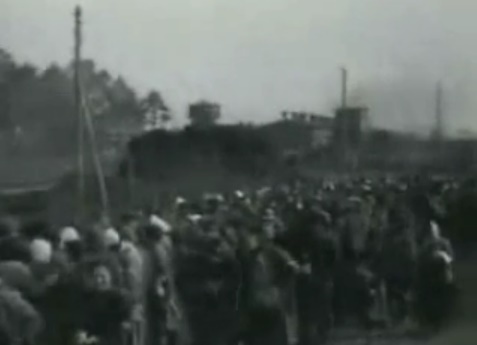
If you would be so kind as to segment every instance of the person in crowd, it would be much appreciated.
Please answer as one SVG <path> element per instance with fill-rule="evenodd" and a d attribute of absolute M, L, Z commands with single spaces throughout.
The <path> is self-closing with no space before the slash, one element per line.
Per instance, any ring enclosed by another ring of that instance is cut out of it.
<path fill-rule="evenodd" d="M 339 253 L 336 239 L 331 229 L 331 216 L 323 210 L 317 209 L 310 214 L 308 231 L 305 243 L 306 247 L 303 250 L 306 256 L 305 260 L 302 264 L 308 263 L 310 266 L 310 274 L 301 276 L 297 299 L 298 300 L 300 343 L 304 345 L 308 344 L 325 343 L 333 323 L 333 306 L 334 272 Z"/>
<path fill-rule="evenodd" d="M 455 186 L 452 193 L 440 186 L 453 184 L 406 178 L 372 179 L 344 177 L 332 180 L 292 180 L 251 191 L 237 190 L 225 198 L 220 194 L 203 194 L 198 200 L 177 198 L 171 208 L 172 214 L 127 214 L 116 224 L 104 216 L 99 222 L 78 228 L 66 227 L 56 231 L 45 222 L 0 222 L 0 294 L 8 295 L 13 291 L 25 311 L 18 313 L 33 321 L 33 310 L 44 319 L 45 326 L 40 334 L 42 343 L 68 345 L 78 341 L 85 343 L 96 341 L 106 345 L 132 340 L 137 345 L 203 345 L 228 345 L 241 342 L 246 345 L 287 344 L 297 341 L 302 345 L 326 343 L 331 327 L 341 327 L 349 319 L 356 319 L 367 333 L 376 325 L 377 300 L 385 315 L 388 308 L 395 325 L 415 314 L 422 327 L 437 329 L 447 322 L 455 294 L 454 250 L 449 240 L 440 234 L 439 224 L 450 233 L 463 226 L 456 209 L 464 207 L 473 198 L 458 198 L 464 184 Z M 3 311 L 0 315 L 0 337 L 16 339 L 10 323 L 2 321 Z M 25 334 L 34 333 L 29 339 L 38 338 L 37 323 L 31 321 Z M 0 310 L 11 306 L 0 297 Z M 410 308 L 410 295 L 416 303 Z"/>
<path fill-rule="evenodd" d="M 102 262 L 95 262 L 92 266 L 92 278 L 93 284 L 86 289 L 84 295 L 84 303 L 86 303 L 80 327 L 77 331 L 77 338 L 90 339 L 95 339 L 99 345 L 114 345 L 121 344 L 124 338 L 129 335 L 125 331 L 125 325 L 130 319 L 132 308 L 131 298 L 125 292 L 114 285 L 113 280 L 112 273 L 106 264 Z"/>
<path fill-rule="evenodd" d="M 29 266 L 36 284 L 34 294 L 34 296 L 41 296 L 47 288 L 53 285 L 59 280 L 60 268 L 52 262 L 53 254 L 53 246 L 51 242 L 45 239 L 39 238 L 34 238 L 30 244 L 32 261 L 31 261 Z"/>
<path fill-rule="evenodd" d="M 393 228 L 390 228 L 383 241 L 381 253 L 378 255 L 379 265 L 378 271 L 384 281 L 387 295 L 387 310 L 389 314 L 390 321 L 395 325 L 402 323 L 410 316 L 410 298 L 416 277 L 418 260 L 415 242 L 415 235 L 410 228 L 409 220 L 401 219 L 401 221 L 395 223 Z"/>
<path fill-rule="evenodd" d="M 453 257 L 454 253 L 449 241 L 441 236 L 437 223 L 431 221 L 430 234 L 423 245 L 419 261 L 418 276 L 416 291 L 416 310 L 419 322 L 424 329 L 432 332 L 439 331 L 448 322 L 453 310 L 456 294 L 456 288 L 453 273 Z"/>
<path fill-rule="evenodd" d="M 17 290 L 26 296 L 30 296 L 34 295 L 37 290 L 37 286 L 35 278 L 29 265 L 20 261 L 0 261 L 0 278 L 2 279 L 3 283 Z"/>
<path fill-rule="evenodd" d="M 42 343 L 49 344 L 62 344 L 67 345 L 72 344 L 76 345 L 75 336 L 76 331 L 81 323 L 81 319 L 86 302 L 84 298 L 84 269 L 82 264 L 84 257 L 84 244 L 82 239 L 77 230 L 72 227 L 67 227 L 60 230 L 58 236 L 58 245 L 53 254 L 52 261 L 54 267 L 58 269 L 58 279 L 48 286 L 44 291 L 36 300 L 36 304 L 41 311 L 45 319 L 45 329 L 42 335 Z"/>
<path fill-rule="evenodd" d="M 20 232 L 20 225 L 18 220 L 9 218 L 4 218 L 0 223 L 0 261 L 19 261 L 25 263 L 29 263 L 31 259 L 29 246 L 28 245 L 28 241 Z"/>
<path fill-rule="evenodd" d="M 275 233 L 271 227 L 263 228 L 260 224 L 248 235 L 247 248 L 242 259 L 242 265 L 244 272 L 241 312 L 243 312 L 242 339 L 246 345 L 261 344 L 287 344 L 290 336 L 287 332 L 288 328 L 286 320 L 287 302 L 287 297 L 284 293 L 295 273 L 300 272 L 300 266 L 285 250 L 274 244 Z"/>
<path fill-rule="evenodd" d="M 144 218 L 144 215 L 140 212 L 127 212 L 120 217 L 119 224 L 120 222 L 119 231 L 122 238 L 134 243 L 138 243 L 140 240 L 140 228 Z"/>
<path fill-rule="evenodd" d="M 143 313 L 144 296 L 143 295 L 144 286 L 143 266 L 143 259 L 140 246 L 139 245 L 140 236 L 139 225 L 141 220 L 131 214 L 126 217 L 122 219 L 125 223 L 121 227 L 120 242 L 117 251 L 118 256 L 121 267 L 122 278 L 121 279 L 123 286 L 130 294 L 134 300 L 135 304 L 135 315 L 139 323 Z"/>
<path fill-rule="evenodd" d="M 145 292 L 146 302 L 145 300 L 147 320 L 148 320 L 147 335 L 148 344 L 154 344 L 175 345 L 178 334 L 178 319 L 181 315 L 178 305 L 178 301 L 175 284 L 173 244 L 168 235 L 171 231 L 171 227 L 168 223 L 157 216 L 151 214 L 149 221 L 144 230 L 145 234 L 145 271 L 144 276 L 146 277 Z"/>
<path fill-rule="evenodd" d="M 58 238 L 58 245 L 55 251 L 54 250 L 52 261 L 58 266 L 59 266 L 63 273 L 67 274 L 75 270 L 75 266 L 79 264 L 82 261 L 84 253 L 84 243 L 81 237 L 76 229 L 72 227 L 66 227 L 60 230 Z"/>
<path fill-rule="evenodd" d="M 19 291 L 12 288 L 6 284 L 0 278 L 0 326 L 1 332 L 6 344 L 20 344 L 35 345 L 39 338 L 43 323 L 41 316 L 33 306 L 33 305 L 26 300 Z"/>
<path fill-rule="evenodd" d="M 102 249 L 91 254 L 86 261 L 90 264 L 99 260 L 105 263 L 110 271 L 114 286 L 125 287 L 124 278 L 125 275 L 120 253 L 121 247 L 121 237 L 115 228 L 110 227 L 103 231 L 100 245 Z M 94 285 L 94 281 L 90 283 Z M 94 277 L 90 275 L 89 278 Z"/>
<path fill-rule="evenodd" d="M 177 253 L 177 278 L 176 282 L 181 301 L 184 307 L 184 315 L 188 322 L 188 327 L 192 344 L 223 344 L 228 342 L 233 335 L 233 320 L 236 306 L 237 274 L 233 250 L 221 232 L 219 226 L 211 219 L 206 217 L 191 225 L 191 230 L 196 233 L 184 245 L 183 249 Z"/>
<path fill-rule="evenodd" d="M 452 260 L 454 257 L 454 252 L 451 244 L 449 240 L 441 235 L 441 231 L 439 225 L 435 220 L 430 222 L 429 232 L 428 236 L 424 239 L 424 243 L 422 247 L 422 251 L 423 255 L 434 252 L 439 250 L 445 252 Z"/>

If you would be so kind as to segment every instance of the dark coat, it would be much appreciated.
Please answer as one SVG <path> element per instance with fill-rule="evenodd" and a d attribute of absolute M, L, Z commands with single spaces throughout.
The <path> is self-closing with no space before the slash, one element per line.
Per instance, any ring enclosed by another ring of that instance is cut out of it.
<path fill-rule="evenodd" d="M 29 344 L 33 344 L 39 335 L 42 324 L 41 316 L 29 302 L 25 300 L 19 292 L 4 285 L 0 287 L 0 328 L 5 331 L 10 339 L 15 340 L 21 339 Z"/>
<path fill-rule="evenodd" d="M 86 291 L 84 297 L 87 304 L 82 322 L 82 329 L 89 334 L 97 337 L 108 344 L 119 344 L 121 335 L 123 322 L 128 321 L 131 313 L 132 304 L 130 298 L 119 290 L 113 289 L 106 291 Z"/>

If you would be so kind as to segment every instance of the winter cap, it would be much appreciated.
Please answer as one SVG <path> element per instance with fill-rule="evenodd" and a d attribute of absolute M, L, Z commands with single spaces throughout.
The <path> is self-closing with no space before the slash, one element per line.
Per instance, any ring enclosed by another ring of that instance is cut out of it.
<path fill-rule="evenodd" d="M 444 251 L 440 250 L 438 252 L 437 250 L 434 254 L 436 258 L 440 258 L 443 259 L 446 264 L 451 264 L 453 260 L 449 254 Z"/>
<path fill-rule="evenodd" d="M 117 231 L 113 228 L 108 228 L 108 229 L 104 231 L 103 238 L 103 242 L 104 244 L 107 248 L 121 244 L 120 243 L 120 237 Z"/>
<path fill-rule="evenodd" d="M 431 236 L 436 239 L 437 239 L 441 237 L 440 234 L 440 228 L 438 224 L 434 221 L 432 221 L 430 222 L 430 226 Z"/>
<path fill-rule="evenodd" d="M 198 214 L 191 214 L 187 216 L 188 220 L 193 223 L 197 223 L 203 218 L 202 215 Z"/>
<path fill-rule="evenodd" d="M 162 232 L 167 233 L 171 232 L 172 228 L 166 221 L 159 217 L 155 215 L 151 215 L 149 219 L 149 224 L 152 226 L 156 227 L 162 231 Z"/>
<path fill-rule="evenodd" d="M 64 246 L 65 244 L 70 242 L 79 241 L 80 237 L 76 229 L 72 227 L 64 227 L 60 232 L 60 247 Z"/>
<path fill-rule="evenodd" d="M 186 203 L 186 200 L 182 197 L 178 196 L 180 197 L 178 197 L 175 199 L 175 203 L 177 206 L 182 205 Z"/>
<path fill-rule="evenodd" d="M 246 196 L 245 195 L 241 190 L 236 190 L 234 193 L 235 197 L 241 199 L 242 199 Z"/>
<path fill-rule="evenodd" d="M 43 239 L 35 239 L 31 242 L 30 246 L 30 250 L 33 262 L 44 263 L 48 263 L 51 261 L 52 253 L 52 247 L 51 243 Z"/>

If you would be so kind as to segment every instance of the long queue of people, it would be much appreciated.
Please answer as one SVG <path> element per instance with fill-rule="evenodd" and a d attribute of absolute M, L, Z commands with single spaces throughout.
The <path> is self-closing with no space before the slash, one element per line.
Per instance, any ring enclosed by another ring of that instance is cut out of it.
<path fill-rule="evenodd" d="M 26 224 L 4 220 L 0 227 L 0 343 L 4 344 L 197 345 L 292 345 L 326 344 L 333 329 L 354 325 L 368 335 L 376 328 L 398 327 L 412 322 L 427 330 L 437 330 L 444 326 L 452 312 L 455 296 L 453 269 L 454 252 L 449 240 L 440 234 L 439 208 L 420 185 L 399 181 L 346 180 L 332 183 L 324 181 L 317 183 L 293 182 L 246 192 L 237 191 L 229 195 L 207 194 L 195 201 L 178 197 L 167 210 L 125 214 L 114 224 L 106 218 L 88 227 L 66 227 L 54 232 L 45 224 Z M 457 185 L 442 184 L 438 194 L 442 196 Z"/>

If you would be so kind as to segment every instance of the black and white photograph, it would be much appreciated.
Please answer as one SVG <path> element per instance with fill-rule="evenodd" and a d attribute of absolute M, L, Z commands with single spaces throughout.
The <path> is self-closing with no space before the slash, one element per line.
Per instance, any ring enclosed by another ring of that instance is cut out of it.
<path fill-rule="evenodd" d="M 477 48 L 477 1 L 467 0 L 0 0 L 0 345 L 477 345 Z"/>

